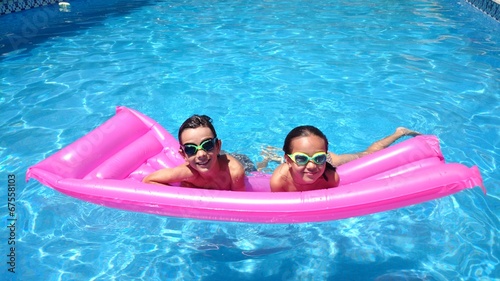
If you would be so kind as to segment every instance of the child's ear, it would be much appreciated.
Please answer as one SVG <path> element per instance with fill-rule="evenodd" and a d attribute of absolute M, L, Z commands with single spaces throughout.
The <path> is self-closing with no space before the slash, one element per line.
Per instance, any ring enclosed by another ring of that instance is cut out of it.
<path fill-rule="evenodd" d="M 219 139 L 217 139 L 216 146 L 219 151 L 220 152 L 222 145 L 222 141 Z"/>

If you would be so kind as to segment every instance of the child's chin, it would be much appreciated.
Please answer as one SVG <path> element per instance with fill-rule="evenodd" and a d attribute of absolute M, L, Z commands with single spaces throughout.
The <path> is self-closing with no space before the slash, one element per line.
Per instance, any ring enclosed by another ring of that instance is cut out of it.
<path fill-rule="evenodd" d="M 302 179 L 304 183 L 309 184 L 311 184 L 317 181 L 319 177 L 319 176 L 312 177 L 308 176 L 304 176 Z"/>
<path fill-rule="evenodd" d="M 200 172 L 206 172 L 210 170 L 212 162 L 212 160 L 208 160 L 208 161 L 201 164 L 197 163 L 195 165 L 196 169 Z"/>

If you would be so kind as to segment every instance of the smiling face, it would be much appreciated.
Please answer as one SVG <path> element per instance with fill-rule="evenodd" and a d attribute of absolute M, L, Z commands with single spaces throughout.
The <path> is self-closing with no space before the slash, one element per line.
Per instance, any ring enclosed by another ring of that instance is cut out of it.
<path fill-rule="evenodd" d="M 309 161 L 306 165 L 302 166 L 297 165 L 289 156 L 286 156 L 286 161 L 290 168 L 290 172 L 295 183 L 299 185 L 306 185 L 315 183 L 323 174 L 326 168 L 326 164 L 318 165 L 311 161 Z M 298 152 L 305 153 L 310 157 L 319 152 L 326 152 L 327 149 L 325 141 L 321 137 L 314 135 L 310 135 L 306 136 L 302 136 L 294 138 L 290 143 L 291 154 Z"/>
<path fill-rule="evenodd" d="M 213 149 L 209 151 L 206 151 L 202 149 L 198 149 L 194 155 L 187 155 L 181 148 L 181 153 L 192 168 L 202 174 L 210 172 L 217 164 L 217 156 L 220 152 L 220 141 L 217 140 Z M 189 144 L 198 146 L 205 141 L 211 139 L 215 137 L 210 128 L 206 127 L 199 127 L 197 128 L 190 128 L 184 129 L 180 135 L 180 143 L 183 145 Z"/>

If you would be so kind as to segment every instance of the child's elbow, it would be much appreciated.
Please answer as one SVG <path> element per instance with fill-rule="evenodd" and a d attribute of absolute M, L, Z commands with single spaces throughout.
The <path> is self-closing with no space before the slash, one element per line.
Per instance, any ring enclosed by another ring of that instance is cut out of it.
<path fill-rule="evenodd" d="M 145 183 L 151 184 L 152 182 L 150 175 L 147 176 L 142 179 L 142 182 Z"/>

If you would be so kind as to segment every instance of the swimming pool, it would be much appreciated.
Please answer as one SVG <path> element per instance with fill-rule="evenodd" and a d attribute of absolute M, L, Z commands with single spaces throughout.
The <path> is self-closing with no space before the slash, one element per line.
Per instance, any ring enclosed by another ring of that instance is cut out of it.
<path fill-rule="evenodd" d="M 16 273 L 12 276 L 19 280 L 89 280 L 347 280 L 488 280 L 500 277 L 498 236 L 499 222 L 499 163 L 500 24 L 461 1 L 320 1 L 144 1 L 123 1 L 72 1 L 71 13 L 62 13 L 50 8 L 0 17 L 4 31 L 15 33 L 2 41 L 0 101 L 1 111 L 1 173 L 7 183 L 9 174 L 16 178 Z M 124 105 L 141 111 L 158 121 L 175 135 L 181 122 L 192 113 L 205 113 L 213 118 L 225 150 L 246 154 L 255 162 L 261 160 L 260 151 L 264 145 L 281 146 L 287 132 L 298 124 L 314 124 L 328 134 L 331 150 L 341 153 L 359 150 L 401 125 L 440 137 L 447 161 L 479 166 L 489 195 L 484 197 L 479 188 L 424 204 L 378 214 L 333 222 L 286 225 L 219 223 L 163 217 L 121 211 L 88 204 L 60 194 L 34 181 L 24 184 L 24 173 L 28 167 L 80 137 L 114 114 L 115 105 Z M 3 222 L 2 237 L 9 237 L 7 205 L 8 195 L 1 201 Z M 4 265 L 10 252 L 8 240 L 3 239 Z"/>

